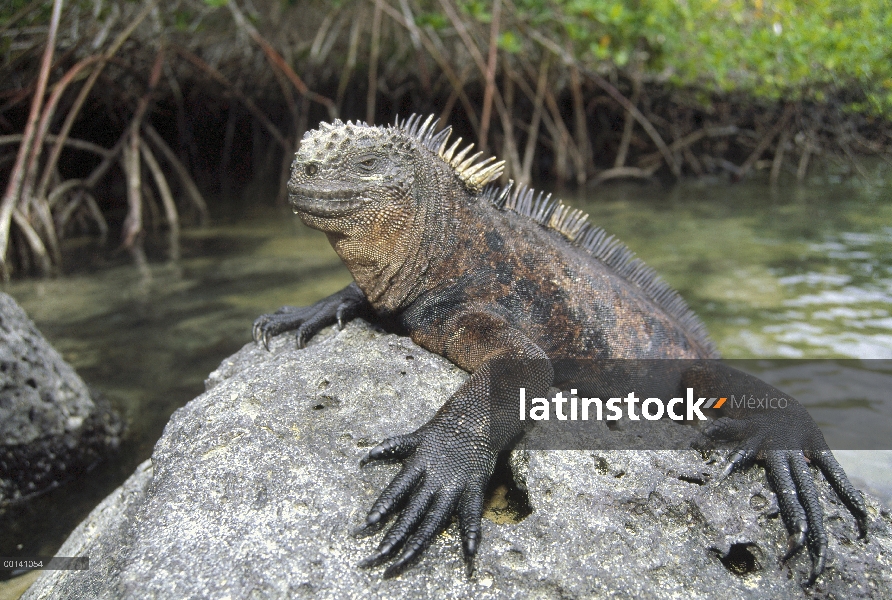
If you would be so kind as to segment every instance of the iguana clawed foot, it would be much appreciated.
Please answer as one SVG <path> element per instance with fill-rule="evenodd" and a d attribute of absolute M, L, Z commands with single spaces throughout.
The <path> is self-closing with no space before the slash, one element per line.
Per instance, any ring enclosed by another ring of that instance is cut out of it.
<path fill-rule="evenodd" d="M 298 349 L 305 347 L 307 341 L 324 328 L 336 322 L 341 330 L 347 322 L 369 309 L 368 301 L 365 296 L 354 282 L 343 289 L 307 307 L 284 306 L 274 313 L 262 315 L 254 321 L 252 332 L 255 342 L 262 343 L 268 351 L 271 338 L 286 331 L 296 330 L 296 340 Z"/>
<path fill-rule="evenodd" d="M 812 566 L 807 584 L 811 585 L 823 571 L 827 555 L 828 540 L 816 485 L 807 459 L 818 466 L 834 490 L 856 519 L 861 538 L 867 534 L 867 511 L 861 494 L 852 486 L 811 417 L 795 400 L 791 399 L 787 409 L 755 412 L 737 419 L 721 418 L 711 424 L 704 432 L 709 438 L 720 441 L 743 441 L 729 456 L 727 465 L 716 481 L 725 479 L 733 470 L 747 468 L 757 459 L 763 460 L 768 479 L 776 494 L 781 517 L 789 533 L 787 548 L 781 562 L 785 562 L 794 555 L 806 544 L 811 552 Z"/>
<path fill-rule="evenodd" d="M 459 430 L 454 423 L 436 418 L 414 433 L 387 439 L 370 451 L 360 465 L 383 459 L 406 459 L 401 471 L 382 492 L 370 510 L 364 522 L 354 533 L 358 535 L 377 531 L 390 516 L 398 515 L 373 554 L 359 564 L 363 567 L 374 567 L 396 557 L 384 572 L 384 577 L 389 578 L 399 574 L 428 547 L 436 535 L 446 527 L 452 515 L 457 513 L 464 554 L 469 576 L 473 570 L 473 560 L 480 542 L 484 493 L 495 464 L 496 454 L 485 442 L 470 443 L 472 432 Z"/>

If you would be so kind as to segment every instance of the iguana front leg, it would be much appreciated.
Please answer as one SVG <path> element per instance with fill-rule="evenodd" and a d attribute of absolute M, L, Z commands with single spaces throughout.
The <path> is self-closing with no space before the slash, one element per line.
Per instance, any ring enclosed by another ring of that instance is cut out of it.
<path fill-rule="evenodd" d="M 268 351 L 270 338 L 287 331 L 296 330 L 297 346 L 302 349 L 308 340 L 325 327 L 337 322 L 341 330 L 347 322 L 358 316 L 372 314 L 372 308 L 365 295 L 355 282 L 308 307 L 283 306 L 274 313 L 263 315 L 256 319 L 253 325 L 253 337 L 256 343 L 262 342 Z"/>
<path fill-rule="evenodd" d="M 464 555 L 470 574 L 481 537 L 481 521 L 484 493 L 498 455 L 522 432 L 517 415 L 518 389 L 523 387 L 536 396 L 544 396 L 553 378 L 552 367 L 543 351 L 499 317 L 483 312 L 463 314 L 447 323 L 446 330 L 451 331 L 438 351 L 473 374 L 449 399 L 429 422 L 413 433 L 389 438 L 371 450 L 361 464 L 388 458 L 406 459 L 401 471 L 380 495 L 357 533 L 372 530 L 404 506 L 373 555 L 363 561 L 362 567 L 381 564 L 401 552 L 384 573 L 385 578 L 396 575 L 422 553 L 454 513 L 458 513 Z M 419 343 L 432 342 L 428 337 L 412 335 Z"/>
<path fill-rule="evenodd" d="M 742 442 L 729 456 L 728 463 L 718 480 L 724 479 L 735 469 L 748 467 L 756 460 L 764 461 L 767 477 L 776 494 L 781 517 L 789 533 L 788 543 L 783 562 L 793 556 L 807 543 L 813 561 L 808 584 L 812 584 L 824 569 L 828 541 L 816 487 L 806 459 L 818 466 L 831 486 L 856 519 L 861 537 L 866 534 L 867 514 L 862 495 L 850 483 L 844 471 L 834 457 L 819 428 L 807 411 L 799 402 L 759 379 L 721 364 L 714 363 L 696 369 L 696 373 L 685 378 L 693 379 L 704 393 L 729 397 L 742 391 L 756 398 L 779 399 L 773 407 L 730 407 L 728 415 L 713 422 L 703 431 L 712 440 Z"/>

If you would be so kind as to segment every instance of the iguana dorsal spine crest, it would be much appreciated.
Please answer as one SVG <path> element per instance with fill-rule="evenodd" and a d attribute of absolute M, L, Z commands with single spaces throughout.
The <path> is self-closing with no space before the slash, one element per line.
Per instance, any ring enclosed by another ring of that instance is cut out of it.
<path fill-rule="evenodd" d="M 591 224 L 586 213 L 552 198 L 552 194 L 535 190 L 525 185 L 516 185 L 512 180 L 502 186 L 492 183 L 503 174 L 505 160 L 495 162 L 494 156 L 480 161 L 481 151 L 465 158 L 475 145 L 471 143 L 458 151 L 462 138 L 457 138 L 448 148 L 451 126 L 437 132 L 439 121 L 433 114 L 422 121 L 422 115 L 414 114 L 402 121 L 397 117 L 394 127 L 412 137 L 447 163 L 473 194 L 477 194 L 501 210 L 508 210 L 524 216 L 557 233 L 607 266 L 624 279 L 640 288 L 662 310 L 677 321 L 681 327 L 703 341 L 709 354 L 718 356 L 718 352 L 709 338 L 705 325 L 688 306 L 682 297 L 620 241 L 600 227 Z"/>

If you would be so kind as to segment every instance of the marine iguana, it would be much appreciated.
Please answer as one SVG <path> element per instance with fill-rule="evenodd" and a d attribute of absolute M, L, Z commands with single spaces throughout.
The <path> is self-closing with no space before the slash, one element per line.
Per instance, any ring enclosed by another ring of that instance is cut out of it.
<path fill-rule="evenodd" d="M 710 359 L 719 357 L 701 322 L 677 294 L 619 242 L 591 224 L 583 213 L 522 186 L 492 184 L 502 173 L 504 162 L 469 154 L 473 146 L 449 141 L 451 127 L 437 132 L 437 121 L 414 116 L 388 127 L 336 121 L 304 134 L 287 186 L 294 211 L 307 226 L 323 231 L 354 277 L 353 284 L 307 308 L 283 307 L 254 321 L 254 338 L 268 347 L 269 337 L 295 329 L 299 348 L 325 326 L 362 316 L 387 320 L 427 350 L 441 355 L 472 374 L 429 421 L 415 432 L 391 437 L 373 448 L 363 460 L 404 459 L 403 468 L 379 496 L 358 531 L 376 531 L 389 517 L 396 517 L 374 554 L 361 563 L 371 567 L 394 559 L 383 575 L 394 576 L 420 555 L 456 512 L 469 574 L 480 543 L 484 492 L 499 455 L 523 432 L 517 416 L 518 387 L 524 387 L 529 397 L 544 396 L 549 387 L 582 388 L 592 382 L 586 374 L 560 367 L 575 360 L 652 359 Z M 713 439 L 741 441 L 720 477 L 761 458 L 778 498 L 780 513 L 790 534 L 785 561 L 807 543 L 813 559 L 809 584 L 822 572 L 828 543 L 815 485 L 805 458 L 816 464 L 855 517 L 864 536 L 867 514 L 861 494 L 851 485 L 811 417 L 794 399 L 786 412 L 751 411 L 714 420 L 704 432 Z M 780 393 L 758 379 L 712 363 L 707 368 L 692 368 L 684 380 L 720 390 L 742 380 L 757 397 Z"/>

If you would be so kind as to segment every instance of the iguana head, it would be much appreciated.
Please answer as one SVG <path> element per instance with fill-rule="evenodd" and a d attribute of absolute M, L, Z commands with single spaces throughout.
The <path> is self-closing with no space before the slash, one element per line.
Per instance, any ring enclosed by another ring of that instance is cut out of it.
<path fill-rule="evenodd" d="M 292 166 L 292 171 L 288 184 L 289 198 L 294 210 L 308 225 L 327 231 L 345 231 L 365 213 L 371 214 L 382 210 L 385 205 L 399 203 L 413 183 L 413 153 L 408 142 L 395 140 L 393 134 L 382 128 L 336 121 L 332 124 L 322 123 L 318 129 L 309 131 L 304 135 Z"/>
<path fill-rule="evenodd" d="M 392 126 L 384 127 L 348 122 L 322 123 L 319 128 L 306 133 L 296 154 L 288 184 L 290 200 L 295 211 L 310 226 L 330 232 L 353 233 L 360 223 L 374 221 L 376 216 L 406 217 L 415 212 L 427 188 L 449 185 L 441 179 L 455 179 L 456 189 L 464 187 L 474 192 L 501 174 L 504 162 L 491 159 L 477 163 L 480 153 L 466 158 L 473 144 L 457 152 L 461 138 L 447 148 L 450 127 L 435 133 L 437 123 L 432 116 L 425 121 L 414 115 L 405 121 Z"/>
<path fill-rule="evenodd" d="M 306 133 L 296 154 L 288 184 L 289 198 L 294 210 L 307 225 L 325 232 L 334 248 L 372 302 L 375 296 L 401 296 L 402 292 L 388 292 L 379 286 L 401 285 L 387 282 L 417 280 L 413 273 L 440 245 L 437 240 L 452 216 L 451 203 L 467 201 L 468 193 L 474 193 L 501 174 L 504 163 L 489 159 L 478 163 L 479 153 L 468 158 L 472 145 L 458 151 L 461 139 L 447 147 L 450 128 L 437 132 L 433 115 L 424 121 L 414 115 L 408 119 L 388 127 L 336 121 Z"/>

